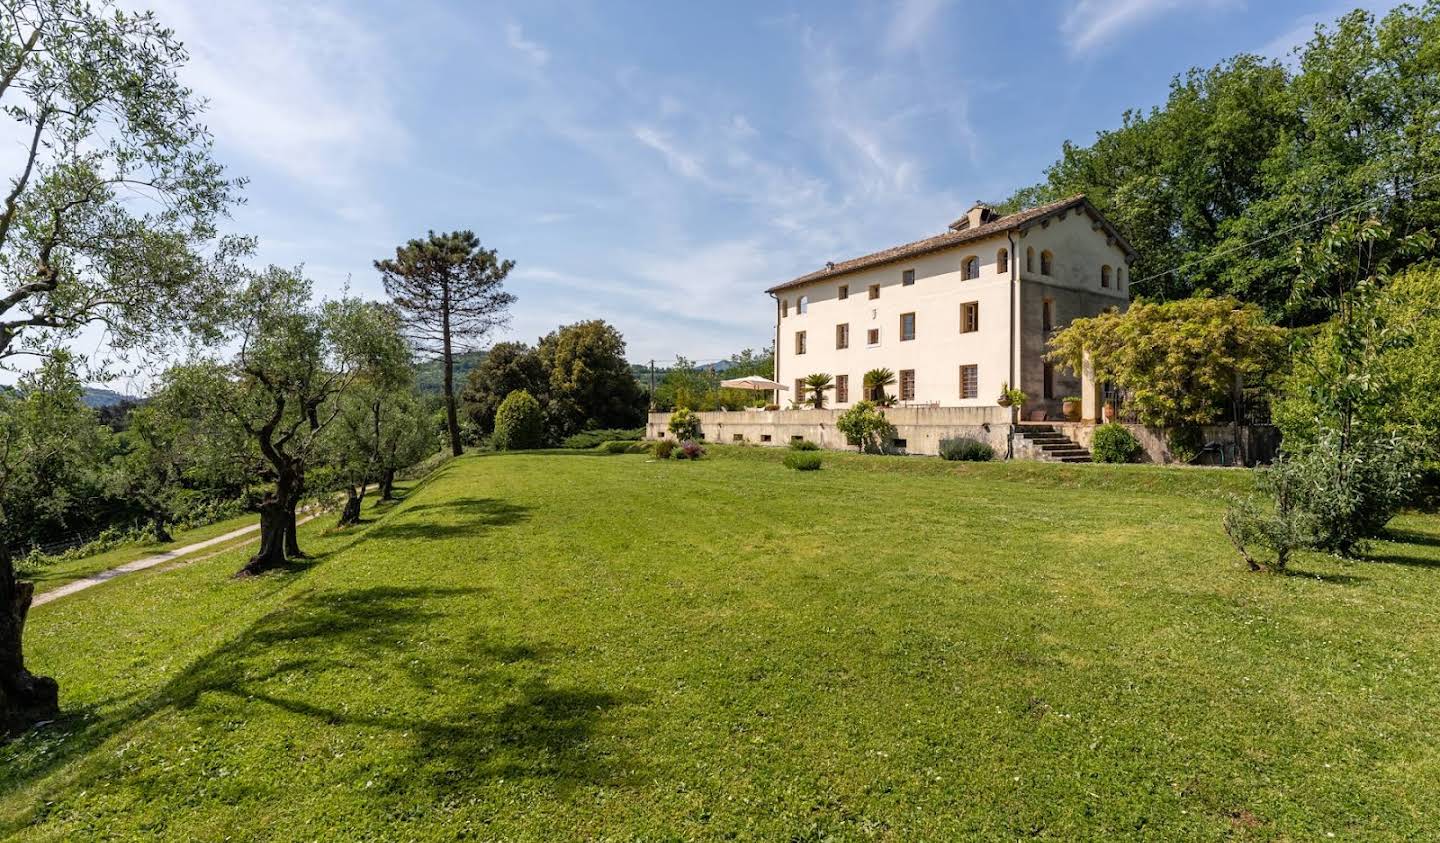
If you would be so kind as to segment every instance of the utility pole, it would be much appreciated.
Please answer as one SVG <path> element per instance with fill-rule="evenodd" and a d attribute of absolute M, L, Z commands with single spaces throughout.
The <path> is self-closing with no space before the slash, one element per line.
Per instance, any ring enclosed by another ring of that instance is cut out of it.
<path fill-rule="evenodd" d="M 650 410 L 653 411 L 655 407 L 655 374 L 654 359 L 652 358 L 649 365 L 650 385 Z"/>

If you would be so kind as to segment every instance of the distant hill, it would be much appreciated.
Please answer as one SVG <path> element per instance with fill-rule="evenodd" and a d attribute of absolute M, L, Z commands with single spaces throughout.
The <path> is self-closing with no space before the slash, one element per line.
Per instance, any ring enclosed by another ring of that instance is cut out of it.
<path fill-rule="evenodd" d="M 124 402 L 137 402 L 137 398 L 120 393 L 113 390 L 95 387 L 85 387 L 81 400 L 87 406 L 93 408 L 109 407 Z"/>
<path fill-rule="evenodd" d="M 438 395 L 443 394 L 443 385 L 444 371 L 442 362 L 438 359 L 424 361 L 416 365 L 416 385 L 421 394 Z M 454 382 L 457 393 L 466 381 L 469 371 L 477 367 L 485 358 L 486 351 L 463 352 L 453 356 Z"/>

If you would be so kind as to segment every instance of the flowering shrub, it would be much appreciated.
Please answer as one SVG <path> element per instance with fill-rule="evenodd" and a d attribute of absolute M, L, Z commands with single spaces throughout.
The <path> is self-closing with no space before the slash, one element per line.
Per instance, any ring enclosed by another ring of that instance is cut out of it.
<path fill-rule="evenodd" d="M 706 451 L 703 446 L 697 442 L 692 440 L 686 440 L 681 442 L 674 456 L 678 459 L 698 460 L 705 456 Z"/>
<path fill-rule="evenodd" d="M 668 429 L 677 439 L 682 441 L 699 439 L 701 431 L 701 424 L 699 418 L 687 408 L 681 407 L 672 414 L 668 424 Z"/>

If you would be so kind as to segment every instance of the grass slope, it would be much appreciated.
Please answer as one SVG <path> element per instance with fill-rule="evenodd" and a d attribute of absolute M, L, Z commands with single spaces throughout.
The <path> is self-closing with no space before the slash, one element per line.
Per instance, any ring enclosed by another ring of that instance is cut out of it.
<path fill-rule="evenodd" d="M 692 464 L 583 453 L 470 457 L 453 462 L 392 511 L 348 533 L 305 528 L 314 563 L 252 581 L 230 581 L 240 551 L 167 572 L 130 576 L 35 610 L 30 627 L 31 667 L 59 677 L 68 718 L 5 747 L 0 775 L 0 830 L 26 838 L 318 839 L 895 838 L 1415 839 L 1434 830 L 1440 796 L 1440 524 L 1432 517 L 1401 518 L 1404 541 L 1377 544 L 1373 564 L 1305 557 L 1300 576 L 1243 574 L 1216 526 L 1223 488 L 1243 484 L 1243 474 L 1134 467 L 946 464 L 937 460 L 832 457 L 820 473 L 784 471 L 777 451 L 717 449 L 717 458 Z"/>

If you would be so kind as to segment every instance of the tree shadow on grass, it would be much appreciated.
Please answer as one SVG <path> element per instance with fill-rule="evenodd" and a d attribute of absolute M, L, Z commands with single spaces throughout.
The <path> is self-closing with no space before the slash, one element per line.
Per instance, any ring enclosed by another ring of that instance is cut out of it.
<path fill-rule="evenodd" d="M 529 518 L 529 508 L 498 499 L 483 497 L 466 497 L 419 505 L 406 509 L 401 520 L 383 525 L 369 533 L 369 537 L 379 539 L 432 539 L 480 535 L 491 529 L 520 523 Z M 443 514 L 443 522 L 426 518 L 415 519 L 410 517 L 422 513 Z"/>
<path fill-rule="evenodd" d="M 1391 529 L 1386 531 L 1383 538 L 1392 542 L 1429 547 L 1440 547 L 1440 536 L 1430 534 L 1417 531 L 1400 529 Z"/>
<path fill-rule="evenodd" d="M 307 739 L 317 730 L 384 731 L 410 756 L 399 763 L 378 763 L 375 798 L 432 804 L 466 798 L 487 780 L 541 779 L 564 791 L 585 784 L 623 784 L 636 780 L 635 764 L 616 755 L 613 742 L 603 751 L 592 746 L 595 733 L 611 710 L 634 700 L 600 689 L 553 684 L 549 678 L 552 647 L 542 642 L 508 640 L 484 630 L 450 638 L 456 619 L 474 615 L 476 588 L 374 587 L 296 595 L 155 691 L 107 715 L 91 710 L 68 709 L 64 720 L 32 734 L 6 748 L 0 793 L 10 793 L 63 766 L 77 765 L 63 777 L 66 789 L 125 777 L 129 786 L 156 788 L 154 799 L 173 798 L 164 779 L 128 776 L 117 753 L 99 751 L 103 742 L 135 724 L 134 741 L 145 741 L 143 720 L 170 712 L 185 712 L 198 729 L 214 730 L 222 744 L 230 723 L 255 721 L 256 737 Z M 312 722 L 300 727 L 290 718 L 259 717 L 243 709 L 257 702 Z M 16 832 L 30 817 L 7 818 Z"/>
<path fill-rule="evenodd" d="M 1283 576 L 1316 580 L 1335 585 L 1358 585 L 1367 581 L 1367 578 L 1346 574 L 1312 572 L 1291 568 L 1287 568 L 1283 570 Z"/>

